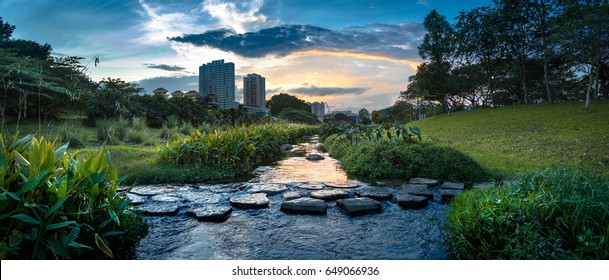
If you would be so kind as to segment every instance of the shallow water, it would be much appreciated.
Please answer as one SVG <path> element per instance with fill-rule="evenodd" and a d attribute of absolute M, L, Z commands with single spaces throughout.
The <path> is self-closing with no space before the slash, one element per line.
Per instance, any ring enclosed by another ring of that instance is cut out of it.
<path fill-rule="evenodd" d="M 150 226 L 149 233 L 140 243 L 136 251 L 137 259 L 282 259 L 445 259 L 449 257 L 440 230 L 445 219 L 446 205 L 440 204 L 438 192 L 434 190 L 436 199 L 423 209 L 415 210 L 402 209 L 393 201 L 382 201 L 383 213 L 352 217 L 338 209 L 335 202 L 328 202 L 328 214 L 319 216 L 286 214 L 280 211 L 280 204 L 284 201 L 280 194 L 269 196 L 270 203 L 269 208 L 244 210 L 234 208 L 228 219 L 223 223 L 200 222 L 184 213 L 189 209 L 207 203 L 229 205 L 230 196 L 248 192 L 248 184 L 181 186 L 155 186 L 168 190 L 161 194 L 178 197 L 180 212 L 172 216 L 146 216 Z M 325 160 L 310 162 L 301 157 L 293 157 L 279 162 L 276 166 L 260 168 L 252 182 L 264 182 L 284 183 L 314 181 L 343 181 L 349 178 L 338 166 L 337 161 L 324 154 Z M 305 193 L 311 191 L 297 188 L 295 184 L 286 184 L 290 189 Z M 395 195 L 402 193 L 401 187 L 392 187 L 391 192 Z M 306 144 L 307 153 L 313 153 L 312 144 Z M 353 198 L 357 189 L 347 189 Z M 146 203 L 162 203 L 148 198 Z"/>

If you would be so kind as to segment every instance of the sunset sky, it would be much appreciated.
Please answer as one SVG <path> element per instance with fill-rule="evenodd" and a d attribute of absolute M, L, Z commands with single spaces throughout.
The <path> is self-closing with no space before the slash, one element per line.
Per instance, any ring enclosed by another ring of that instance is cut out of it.
<path fill-rule="evenodd" d="M 12 37 L 52 44 L 54 55 L 82 56 L 86 65 L 95 55 L 100 58 L 100 65 L 88 64 L 88 72 L 95 81 L 111 77 L 139 83 L 149 92 L 161 85 L 170 91 L 198 89 L 198 68 L 201 64 L 220 59 L 235 63 L 237 92 L 235 101 L 242 101 L 242 75 L 257 73 L 266 77 L 267 99 L 278 92 L 287 92 L 308 101 L 327 101 L 333 110 L 344 109 L 356 111 L 363 107 L 371 111 L 390 106 L 407 86 L 407 79 L 421 62 L 416 49 L 425 33 L 422 23 L 426 14 L 434 8 L 452 22 L 459 11 L 492 4 L 490 0 L 452 1 L 418 0 L 386 1 L 263 0 L 243 1 L 194 0 L 172 1 L 135 0 L 130 1 L 0 0 L 0 15 L 6 21 L 17 26 Z"/>

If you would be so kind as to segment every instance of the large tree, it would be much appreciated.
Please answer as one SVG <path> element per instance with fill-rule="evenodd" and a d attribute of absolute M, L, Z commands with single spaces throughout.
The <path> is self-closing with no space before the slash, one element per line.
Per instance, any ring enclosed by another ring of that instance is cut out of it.
<path fill-rule="evenodd" d="M 311 112 L 310 105 L 307 105 L 304 100 L 299 99 L 298 97 L 294 96 L 285 93 L 281 93 L 273 96 L 270 100 L 266 102 L 266 106 L 270 111 L 271 115 L 277 116 L 286 108 L 290 107 L 297 110 L 301 110 Z"/>

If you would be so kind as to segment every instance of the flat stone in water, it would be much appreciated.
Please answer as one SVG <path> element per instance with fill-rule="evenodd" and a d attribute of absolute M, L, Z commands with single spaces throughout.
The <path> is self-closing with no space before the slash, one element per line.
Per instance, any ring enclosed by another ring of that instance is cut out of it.
<path fill-rule="evenodd" d="M 419 196 L 408 194 L 404 195 L 402 195 L 398 196 L 397 200 L 397 204 L 401 207 L 407 209 L 417 209 L 425 207 L 428 204 L 429 198 L 424 196 Z"/>
<path fill-rule="evenodd" d="M 424 178 L 412 178 L 409 180 L 410 184 L 421 184 L 431 186 L 435 185 L 439 182 L 438 181 L 434 179 Z"/>
<path fill-rule="evenodd" d="M 149 203 L 151 204 L 147 204 L 139 206 L 138 205 L 138 209 L 145 215 L 174 215 L 178 212 L 179 208 L 177 204 L 173 203 Z"/>
<path fill-rule="evenodd" d="M 382 187 L 364 187 L 356 192 L 357 195 L 361 197 L 368 197 L 377 200 L 377 201 L 388 200 L 392 198 L 392 194 L 388 188 Z"/>
<path fill-rule="evenodd" d="M 372 213 L 382 213 L 382 208 L 381 203 L 373 199 L 365 197 L 360 197 L 358 198 L 339 199 L 336 203 L 338 207 L 345 212 L 351 215 L 362 215 Z"/>
<path fill-rule="evenodd" d="M 287 191 L 282 193 L 282 198 L 285 200 L 292 200 L 303 197 L 304 195 L 304 193 L 296 191 Z"/>
<path fill-rule="evenodd" d="M 393 179 L 386 179 L 382 180 L 376 181 L 377 185 L 385 187 L 399 187 L 405 184 L 409 184 L 407 180 Z"/>
<path fill-rule="evenodd" d="M 305 158 L 305 159 L 313 161 L 320 160 L 322 160 L 326 158 L 318 154 L 310 154 L 310 155 Z"/>
<path fill-rule="evenodd" d="M 311 197 L 326 200 L 334 200 L 338 199 L 347 198 L 350 196 L 347 192 L 340 190 L 317 190 L 319 191 L 314 191 L 310 193 Z"/>
<path fill-rule="evenodd" d="M 208 222 L 221 222 L 226 221 L 228 217 L 232 211 L 232 207 L 223 205 L 208 205 L 201 207 L 187 211 L 186 214 L 190 216 L 196 217 L 198 221 L 203 222 L 201 221 Z"/>
<path fill-rule="evenodd" d="M 166 188 L 161 186 L 156 186 L 150 185 L 148 186 L 136 186 L 132 188 L 129 192 L 135 194 L 143 196 L 151 196 L 168 192 L 170 192 L 170 190 Z"/>
<path fill-rule="evenodd" d="M 472 189 L 484 189 L 492 187 L 496 186 L 494 185 L 496 184 L 488 182 L 485 182 L 481 183 L 477 183 L 472 186 Z"/>
<path fill-rule="evenodd" d="M 143 196 L 138 195 L 129 193 L 127 193 L 127 196 L 130 201 L 130 204 L 135 205 L 140 205 L 145 203 L 146 202 L 146 198 Z"/>
<path fill-rule="evenodd" d="M 449 182 L 445 182 L 441 185 L 441 189 L 451 189 L 464 190 L 464 185 L 463 183 Z"/>
<path fill-rule="evenodd" d="M 405 193 L 419 196 L 423 196 L 427 197 L 431 200 L 435 199 L 434 198 L 433 194 L 426 185 L 408 184 L 403 187 L 403 189 Z"/>
<path fill-rule="evenodd" d="M 324 185 L 328 187 L 337 188 L 356 188 L 360 185 L 354 182 L 324 182 Z"/>
<path fill-rule="evenodd" d="M 299 198 L 289 201 L 283 202 L 281 205 L 281 211 L 288 213 L 299 214 L 304 214 L 323 215 L 327 213 L 327 206 L 325 201 L 320 199 L 310 198 Z"/>
<path fill-rule="evenodd" d="M 175 195 L 193 204 L 215 204 L 221 202 L 223 197 L 219 194 L 205 191 L 191 191 L 187 192 L 179 192 L 175 193 Z"/>
<path fill-rule="evenodd" d="M 451 189 L 441 189 L 440 196 L 441 194 L 441 200 L 446 203 L 451 201 L 455 196 L 460 194 L 464 192 L 463 190 Z"/>
<path fill-rule="evenodd" d="M 294 185 L 298 188 L 310 190 L 321 190 L 323 189 L 325 185 L 323 183 L 319 183 L 311 182 L 310 183 L 306 182 L 300 182 L 298 183 L 294 183 Z"/>
<path fill-rule="evenodd" d="M 179 197 L 173 194 L 157 194 L 159 195 L 155 195 L 150 198 L 153 201 L 158 202 L 173 203 L 182 201 L 182 198 Z"/>
<path fill-rule="evenodd" d="M 262 183 L 260 184 L 250 184 L 250 187 L 251 186 L 249 190 L 254 193 L 264 193 L 268 195 L 274 195 L 279 194 L 289 189 L 287 187 L 285 184 L 275 183 Z"/>
<path fill-rule="evenodd" d="M 243 194 L 234 196 L 230 198 L 230 203 L 235 207 L 242 209 L 250 209 L 265 208 L 269 206 L 269 201 L 266 194 L 262 193 L 254 193 L 252 194 Z"/>

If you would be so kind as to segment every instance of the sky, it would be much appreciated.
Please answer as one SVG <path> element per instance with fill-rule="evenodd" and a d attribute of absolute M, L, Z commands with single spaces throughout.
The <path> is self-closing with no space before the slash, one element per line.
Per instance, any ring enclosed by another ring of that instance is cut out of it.
<path fill-rule="evenodd" d="M 81 56 L 90 76 L 96 81 L 110 77 L 138 83 L 149 93 L 157 87 L 163 87 L 170 91 L 198 89 L 198 67 L 202 64 L 221 59 L 235 63 L 236 77 L 236 101 L 242 102 L 242 77 L 249 73 L 258 73 L 266 78 L 267 99 L 281 92 L 288 93 L 310 102 L 318 101 L 327 102 L 332 110 L 358 110 L 365 107 L 370 111 L 391 106 L 407 85 L 407 81 L 422 61 L 416 50 L 425 33 L 422 23 L 427 13 L 435 9 L 453 23 L 458 12 L 492 4 L 490 0 L 443 1 L 439 0 L 347 1 L 313 0 L 251 0 L 245 1 L 199 0 L 164 1 L 156 0 L 0 0 L 0 17 L 16 27 L 13 37 L 51 44 L 55 56 Z M 99 56 L 100 62 L 97 68 L 91 60 Z"/>

